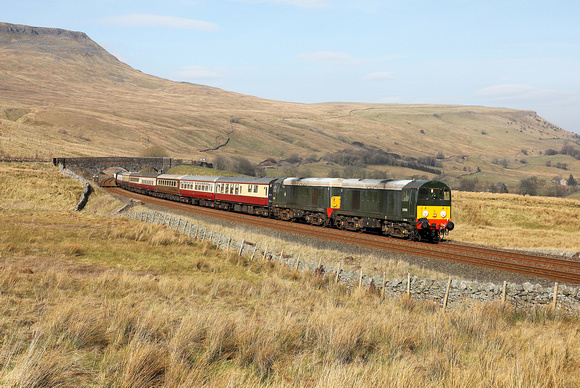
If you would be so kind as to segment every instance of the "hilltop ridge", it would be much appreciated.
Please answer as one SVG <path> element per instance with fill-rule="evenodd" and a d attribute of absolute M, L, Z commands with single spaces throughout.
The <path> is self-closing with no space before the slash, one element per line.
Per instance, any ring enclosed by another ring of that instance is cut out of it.
<path fill-rule="evenodd" d="M 0 23 L 0 53 L 3 59 L 0 63 L 0 155 L 29 157 L 141 155 L 150 146 L 159 146 L 175 157 L 211 159 L 219 155 L 244 157 L 257 164 L 265 159 L 305 161 L 319 160 L 328 155 L 366 153 L 399 155 L 403 160 L 422 161 L 458 178 L 472 174 L 486 175 L 490 179 L 514 180 L 534 174 L 547 178 L 569 171 L 580 176 L 580 166 L 575 159 L 560 156 L 549 159 L 569 167 L 566 171 L 546 167 L 545 150 L 560 150 L 566 143 L 580 147 L 580 137 L 548 122 L 534 112 L 492 107 L 449 105 L 420 105 L 344 103 L 303 104 L 269 100 L 203 85 L 171 81 L 145 74 L 120 61 L 82 32 Z M 372 165 L 363 157 L 352 162 L 351 168 L 364 168 L 391 177 L 408 177 L 422 172 L 385 165 Z M 310 165 L 313 174 L 326 175 L 333 164 L 324 158 L 320 163 Z"/>
<path fill-rule="evenodd" d="M 31 52 L 49 54 L 68 60 L 72 59 L 77 55 L 93 57 L 98 57 L 112 64 L 123 64 L 120 61 L 91 39 L 83 32 L 64 30 L 66 29 L 36 27 L 6 23 L 0 22 L 0 41 L 4 50 L 13 50 L 17 52 L 24 53 Z"/>
<path fill-rule="evenodd" d="M 64 29 L 56 28 L 38 27 L 0 22 L 0 33 L 19 34 L 23 35 L 40 36 L 50 35 L 55 36 L 61 36 L 70 37 L 74 39 L 82 39 L 91 40 L 84 32 L 73 31 Z"/>

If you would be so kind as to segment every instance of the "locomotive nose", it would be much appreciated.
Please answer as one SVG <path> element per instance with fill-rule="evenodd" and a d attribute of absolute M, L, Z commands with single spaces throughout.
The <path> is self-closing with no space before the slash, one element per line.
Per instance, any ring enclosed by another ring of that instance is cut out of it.
<path fill-rule="evenodd" d="M 454 223 L 451 221 L 450 220 L 447 224 L 447 228 L 450 232 L 451 231 L 454 229 Z"/>

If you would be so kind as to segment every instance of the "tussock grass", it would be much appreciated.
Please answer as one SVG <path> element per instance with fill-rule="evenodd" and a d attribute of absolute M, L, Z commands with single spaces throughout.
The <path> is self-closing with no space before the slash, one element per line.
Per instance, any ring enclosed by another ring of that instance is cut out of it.
<path fill-rule="evenodd" d="M 222 386 L 243 387 L 427 386 L 577 386 L 580 381 L 580 335 L 577 329 L 580 316 L 563 316 L 548 310 L 519 310 L 499 304 L 470 304 L 442 314 L 437 304 L 404 298 L 380 300 L 376 293 L 336 285 L 328 276 L 304 276 L 270 261 L 241 259 L 233 252 L 216 251 L 209 243 L 197 243 L 157 226 L 144 226 L 133 220 L 59 210 L 63 204 L 55 204 L 55 210 L 34 208 L 34 204 L 24 204 L 24 210 L 4 208 L 0 215 L 0 386 L 48 386 L 209 387 Z"/>
<path fill-rule="evenodd" d="M 526 314 L 500 305 L 476 305 L 441 314 L 433 304 L 401 298 L 380 302 L 377 296 L 358 291 L 353 293 L 330 282 L 320 286 L 307 279 L 290 280 L 290 271 L 255 266 L 250 268 L 227 262 L 225 255 L 217 255 L 210 259 L 225 261 L 221 272 L 208 277 L 202 272 L 152 274 L 145 271 L 131 271 L 95 266 L 90 272 L 50 259 L 36 263 L 40 270 L 31 273 L 19 270 L 25 261 L 4 263 L 0 276 L 3 343 L 0 353 L 0 380 L 4 385 L 32 381 L 48 385 L 70 385 L 90 381 L 103 385 L 136 386 L 211 386 L 226 384 L 237 375 L 235 386 L 336 386 L 380 383 L 394 386 L 408 384 L 428 386 L 451 385 L 466 386 L 511 385 L 519 380 L 522 384 L 570 385 L 579 381 L 580 339 L 576 330 L 578 319 L 532 312 Z"/>
<path fill-rule="evenodd" d="M 453 199 L 453 216 L 456 227 L 449 237 L 454 240 L 479 244 L 492 245 L 505 248 L 551 250 L 575 252 L 580 250 L 580 201 L 572 199 L 524 196 L 511 194 L 472 193 L 466 192 L 455 192 Z"/>

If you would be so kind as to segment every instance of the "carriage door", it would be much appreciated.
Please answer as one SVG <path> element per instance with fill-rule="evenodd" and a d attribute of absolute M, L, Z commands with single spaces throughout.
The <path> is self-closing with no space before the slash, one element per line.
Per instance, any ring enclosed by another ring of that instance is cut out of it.
<path fill-rule="evenodd" d="M 401 218 L 405 221 L 410 221 L 411 216 L 412 212 L 411 190 L 406 189 L 408 190 L 403 189 L 401 193 Z"/>

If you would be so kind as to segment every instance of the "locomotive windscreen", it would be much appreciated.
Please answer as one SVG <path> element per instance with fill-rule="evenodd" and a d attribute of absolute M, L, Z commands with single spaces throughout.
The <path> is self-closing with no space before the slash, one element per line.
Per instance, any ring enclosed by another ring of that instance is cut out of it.
<path fill-rule="evenodd" d="M 418 200 L 423 201 L 450 201 L 451 197 L 451 194 L 448 188 L 432 188 L 420 187 L 418 195 Z"/>

